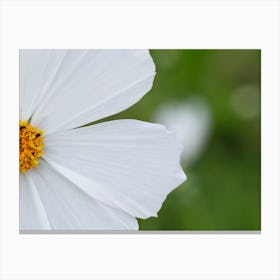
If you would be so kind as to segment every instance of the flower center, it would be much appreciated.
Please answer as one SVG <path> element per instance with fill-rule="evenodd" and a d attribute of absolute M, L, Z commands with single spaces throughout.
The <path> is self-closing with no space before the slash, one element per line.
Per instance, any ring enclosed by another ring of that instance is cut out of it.
<path fill-rule="evenodd" d="M 26 171 L 34 167 L 37 167 L 39 159 L 42 155 L 44 153 L 43 149 L 44 143 L 44 139 L 42 135 L 43 135 L 44 131 L 30 125 L 28 121 L 23 121 L 21 119 L 19 124 L 20 130 L 19 140 L 20 150 L 19 158 L 20 164 L 20 170 L 22 173 L 26 173 Z"/>

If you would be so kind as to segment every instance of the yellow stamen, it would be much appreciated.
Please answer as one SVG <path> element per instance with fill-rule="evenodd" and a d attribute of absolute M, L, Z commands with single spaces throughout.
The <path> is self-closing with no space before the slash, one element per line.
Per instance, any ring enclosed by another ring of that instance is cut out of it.
<path fill-rule="evenodd" d="M 43 149 L 44 143 L 44 139 L 42 135 L 43 135 L 44 131 L 30 125 L 28 121 L 24 121 L 20 120 L 20 125 L 19 123 L 20 131 L 19 139 L 20 149 L 19 159 L 20 163 L 20 170 L 22 173 L 26 173 L 26 171 L 34 167 L 37 167 L 39 159 L 42 155 L 44 153 Z"/>

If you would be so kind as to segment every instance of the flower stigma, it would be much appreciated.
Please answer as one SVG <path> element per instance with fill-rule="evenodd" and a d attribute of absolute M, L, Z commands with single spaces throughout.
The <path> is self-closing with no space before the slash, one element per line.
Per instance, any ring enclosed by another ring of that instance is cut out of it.
<path fill-rule="evenodd" d="M 28 170 L 38 166 L 39 159 L 42 155 L 44 153 L 43 149 L 44 145 L 44 140 L 43 135 L 44 131 L 37 128 L 33 126 L 27 121 L 20 120 L 19 126 L 20 128 L 19 140 L 20 152 L 19 150 L 20 171 L 24 174 Z"/>

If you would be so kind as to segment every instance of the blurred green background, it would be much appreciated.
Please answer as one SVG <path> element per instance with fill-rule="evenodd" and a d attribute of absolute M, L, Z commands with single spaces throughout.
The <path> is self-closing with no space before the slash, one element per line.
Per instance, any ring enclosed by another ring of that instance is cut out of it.
<path fill-rule="evenodd" d="M 209 135 L 199 156 L 190 163 L 182 162 L 182 166 L 188 177 L 188 180 L 169 194 L 160 211 L 157 218 L 152 218 L 145 220 L 139 220 L 140 230 L 261 230 L 260 205 L 261 188 L 260 111 L 261 50 L 150 50 L 155 63 L 157 73 L 152 90 L 139 102 L 127 110 L 107 119 L 132 118 L 154 122 L 154 115 L 161 106 L 175 103 L 185 103 L 194 98 L 198 98 L 207 104 L 211 117 L 211 125 Z"/>

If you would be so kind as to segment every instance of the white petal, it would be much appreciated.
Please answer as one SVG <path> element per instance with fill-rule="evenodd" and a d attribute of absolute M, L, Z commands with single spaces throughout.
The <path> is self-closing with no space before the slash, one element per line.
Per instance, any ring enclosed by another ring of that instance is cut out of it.
<path fill-rule="evenodd" d="M 30 177 L 25 175 L 20 174 L 19 198 L 19 202 L 20 210 L 19 212 L 20 216 L 20 230 L 47 230 L 51 229 L 51 227 L 45 210 L 37 190 L 36 187 Z"/>
<path fill-rule="evenodd" d="M 50 90 L 55 78 L 66 52 L 65 50 L 58 50 L 54 51 L 50 50 L 20 50 L 20 95 L 20 118 L 23 120 L 28 120 L 32 115 L 45 95 Z"/>
<path fill-rule="evenodd" d="M 45 140 L 46 145 L 44 158 L 65 176 L 76 184 L 85 192 L 108 205 L 120 208 L 136 217 L 146 218 L 150 216 L 156 216 L 168 193 L 184 181 L 186 177 L 180 166 L 180 159 L 181 147 L 178 143 L 174 133 L 167 131 L 163 126 L 134 120 L 118 120 L 76 129 L 47 136 Z"/>
<path fill-rule="evenodd" d="M 42 160 L 39 167 L 28 175 L 28 178 L 35 184 L 49 219 L 51 226 L 53 230 L 134 230 L 138 230 L 138 225 L 137 220 L 120 209 L 116 209 L 107 206 L 95 200 L 82 191 L 76 186 L 60 174 L 55 171 L 52 167 Z"/>
<path fill-rule="evenodd" d="M 197 98 L 194 98 L 176 103 L 163 104 L 155 113 L 154 118 L 155 121 L 164 125 L 169 129 L 175 131 L 184 148 L 182 155 L 182 159 L 185 164 L 189 165 L 196 161 L 202 153 L 210 137 L 212 126 L 212 116 L 211 111 L 207 103 L 203 99 Z"/>
<path fill-rule="evenodd" d="M 133 105 L 151 89 L 155 73 L 155 66 L 151 57 L 147 50 L 68 50 L 61 60 L 57 53 L 60 50 L 52 50 L 51 55 L 53 61 L 57 58 L 59 67 L 51 73 L 46 73 L 44 77 L 48 81 L 48 87 L 44 87 L 44 98 L 38 103 L 34 114 L 31 123 L 45 130 L 47 135 L 51 133 L 81 126 L 85 124 L 117 113 Z M 21 80 L 28 79 L 33 79 L 27 68 L 26 73 Z M 39 74 L 45 66 L 34 64 L 38 66 Z M 38 56 L 34 56 L 35 61 Z"/>

